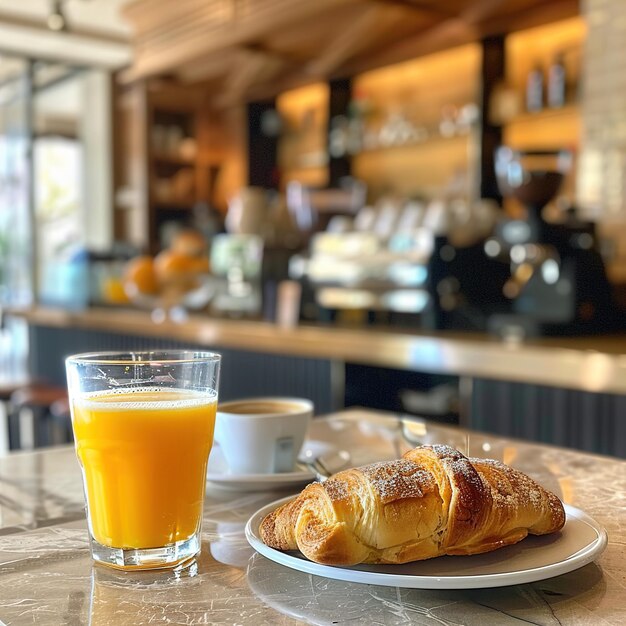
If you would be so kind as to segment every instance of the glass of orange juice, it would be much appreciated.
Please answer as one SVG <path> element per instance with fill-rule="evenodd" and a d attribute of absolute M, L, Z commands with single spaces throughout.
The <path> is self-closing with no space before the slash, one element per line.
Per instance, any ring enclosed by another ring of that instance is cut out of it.
<path fill-rule="evenodd" d="M 146 569 L 175 566 L 199 553 L 207 462 L 213 441 L 221 355 L 208 352 L 178 351 L 149 352 L 107 353 L 84 354 L 68 357 L 66 365 L 76 452 L 82 468 L 92 555 L 95 561 L 121 569 Z"/>

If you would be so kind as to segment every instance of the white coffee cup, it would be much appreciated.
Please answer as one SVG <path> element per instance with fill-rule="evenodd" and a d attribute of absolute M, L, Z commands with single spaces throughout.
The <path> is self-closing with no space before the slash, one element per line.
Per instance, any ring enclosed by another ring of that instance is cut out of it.
<path fill-rule="evenodd" d="M 234 474 L 265 474 L 293 471 L 313 413 L 313 403 L 305 399 L 274 397 L 246 399 L 224 403 L 218 407 L 215 431 L 215 440 L 219 445 L 229 467 L 230 472 Z"/>

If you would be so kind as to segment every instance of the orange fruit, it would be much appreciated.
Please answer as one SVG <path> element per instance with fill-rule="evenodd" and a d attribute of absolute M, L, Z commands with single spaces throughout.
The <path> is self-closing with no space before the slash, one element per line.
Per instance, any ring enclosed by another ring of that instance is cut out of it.
<path fill-rule="evenodd" d="M 102 286 L 102 291 L 105 301 L 114 304 L 125 304 L 129 302 L 129 298 L 120 279 L 116 278 L 110 277 L 104 280 Z"/>
<path fill-rule="evenodd" d="M 193 270 L 193 259 L 184 254 L 169 249 L 161 252 L 155 257 L 154 263 L 155 271 L 158 277 L 176 274 L 183 274 Z"/>
<path fill-rule="evenodd" d="M 210 269 L 210 264 L 209 260 L 206 256 L 202 256 L 193 259 L 193 265 L 195 273 L 204 274 L 209 273 Z"/>
<path fill-rule="evenodd" d="M 177 233 L 171 242 L 170 249 L 178 253 L 190 256 L 200 256 L 206 254 L 206 241 L 200 233 L 192 229 L 185 229 Z"/>
<path fill-rule="evenodd" d="M 196 267 L 197 260 L 193 257 L 188 256 L 172 250 L 163 250 L 154 258 L 154 269 L 157 275 L 157 279 L 161 285 L 177 285 L 182 289 L 188 290 L 195 288 L 198 271 Z"/>
<path fill-rule="evenodd" d="M 153 294 L 158 291 L 158 287 L 153 260 L 150 256 L 141 256 L 133 259 L 127 264 L 124 274 L 124 283 L 129 283 L 137 289 L 140 293 L 147 294 Z"/>

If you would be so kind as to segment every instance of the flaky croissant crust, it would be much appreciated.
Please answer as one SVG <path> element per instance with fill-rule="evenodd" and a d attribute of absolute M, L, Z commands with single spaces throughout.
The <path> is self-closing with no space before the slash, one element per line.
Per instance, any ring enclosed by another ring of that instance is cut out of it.
<path fill-rule="evenodd" d="M 352 565 L 360 563 L 403 563 L 445 555 L 468 555 L 486 552 L 521 541 L 529 534 L 542 535 L 560 530 L 566 521 L 563 505 L 557 496 L 546 490 L 525 474 L 495 460 L 468 458 L 450 446 L 420 446 L 406 453 L 402 459 L 342 471 L 323 483 L 314 483 L 306 487 L 299 496 L 268 515 L 261 523 L 260 534 L 266 545 L 283 551 L 299 549 L 309 560 L 328 565 Z"/>

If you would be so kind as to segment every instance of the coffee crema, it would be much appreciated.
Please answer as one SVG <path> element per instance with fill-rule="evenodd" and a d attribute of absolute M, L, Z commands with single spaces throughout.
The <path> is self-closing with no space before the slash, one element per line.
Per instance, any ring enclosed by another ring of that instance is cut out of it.
<path fill-rule="evenodd" d="M 269 415 L 291 413 L 296 413 L 306 411 L 308 407 L 303 404 L 277 401 L 244 401 L 246 402 L 228 403 L 223 406 L 218 407 L 218 411 L 226 414 L 249 415 Z"/>

